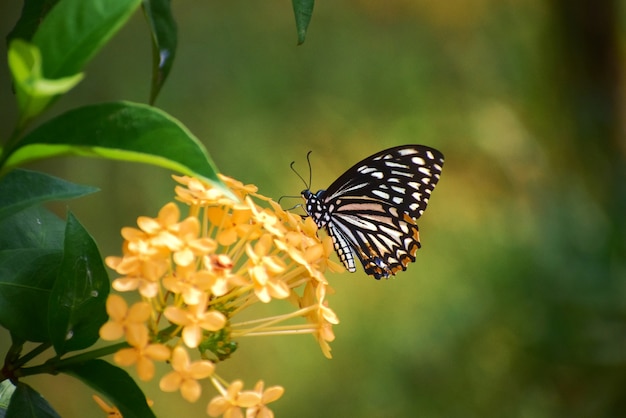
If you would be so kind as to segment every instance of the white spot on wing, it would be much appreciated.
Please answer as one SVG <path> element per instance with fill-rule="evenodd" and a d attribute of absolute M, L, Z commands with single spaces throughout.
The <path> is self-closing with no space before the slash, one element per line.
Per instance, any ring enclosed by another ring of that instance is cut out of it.
<path fill-rule="evenodd" d="M 412 157 L 411 160 L 414 164 L 422 166 L 425 165 L 425 161 L 422 157 L 414 156 L 416 157 Z"/>
<path fill-rule="evenodd" d="M 385 161 L 385 165 L 389 167 L 393 167 L 398 168 L 408 169 L 408 166 L 404 164 L 399 163 L 392 161 Z"/>
<path fill-rule="evenodd" d="M 409 172 L 404 172 L 395 170 L 391 170 L 391 174 L 400 176 L 412 178 L 413 176 L 413 174 Z"/>
<path fill-rule="evenodd" d="M 431 170 L 426 167 L 420 167 L 419 166 L 418 171 L 424 174 L 430 176 L 431 174 Z"/>
<path fill-rule="evenodd" d="M 377 230 L 376 229 L 376 225 L 372 223 L 367 221 L 361 217 L 351 216 L 341 216 L 342 221 L 353 225 L 358 228 L 373 231 Z"/>
<path fill-rule="evenodd" d="M 374 190 L 373 189 L 372 194 L 377 196 L 385 200 L 389 200 L 390 198 L 390 197 L 389 193 L 379 190 Z"/>
<path fill-rule="evenodd" d="M 356 170 L 364 174 L 368 174 L 377 170 L 377 169 L 373 167 L 369 167 L 365 165 L 360 167 Z"/>
<path fill-rule="evenodd" d="M 398 154 L 399 154 L 402 156 L 410 155 L 418 153 L 418 150 L 417 150 L 413 148 L 406 148 L 398 150 Z"/>

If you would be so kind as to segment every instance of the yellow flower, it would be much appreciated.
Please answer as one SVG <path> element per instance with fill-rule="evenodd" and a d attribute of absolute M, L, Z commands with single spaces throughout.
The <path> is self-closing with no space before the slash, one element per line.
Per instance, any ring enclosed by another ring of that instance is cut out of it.
<path fill-rule="evenodd" d="M 264 382 L 261 380 L 257 382 L 254 392 L 258 393 L 261 398 L 259 403 L 250 407 L 246 411 L 246 418 L 274 418 L 274 413 L 266 405 L 277 400 L 284 394 L 284 388 L 280 386 L 273 386 L 264 391 Z"/>
<path fill-rule="evenodd" d="M 160 210 L 157 218 L 139 217 L 137 221 L 139 227 L 151 237 L 150 243 L 155 247 L 160 248 L 166 248 L 173 252 L 173 260 L 177 265 L 186 266 L 190 265 L 194 260 L 196 255 L 202 255 L 210 253 L 216 249 L 216 244 L 212 239 L 205 237 L 198 238 L 200 234 L 200 223 L 198 219 L 194 217 L 188 217 L 179 223 L 180 213 L 177 205 L 170 202 Z"/>
<path fill-rule="evenodd" d="M 272 236 L 268 234 L 264 234 L 254 246 L 247 245 L 246 252 L 249 257 L 249 261 L 248 272 L 253 281 L 255 294 L 262 302 L 266 303 L 270 302 L 272 298 L 283 299 L 289 297 L 289 289 L 286 284 L 282 281 L 278 275 L 285 271 L 286 266 L 282 260 L 275 256 L 269 255 L 272 242 Z"/>
<path fill-rule="evenodd" d="M 218 174 L 220 180 L 224 182 L 241 200 L 244 200 L 247 195 L 251 194 L 255 194 L 259 190 L 254 184 L 249 184 L 245 185 L 241 182 L 232 178 L 222 174 Z"/>
<path fill-rule="evenodd" d="M 214 371 L 214 365 L 211 361 L 201 360 L 191 363 L 187 350 L 179 346 L 174 349 L 172 355 L 171 364 L 174 371 L 167 374 L 160 380 L 160 389 L 166 392 L 180 391 L 183 398 L 190 402 L 196 402 L 201 394 L 201 386 L 197 380 L 209 377 Z"/>
<path fill-rule="evenodd" d="M 325 355 L 330 358 L 330 342 L 334 340 L 333 328 L 339 321 L 325 298 L 331 291 L 324 273 L 344 270 L 341 266 L 329 259 L 334 250 L 329 236 L 320 239 L 315 221 L 282 209 L 276 202 L 257 193 L 257 187 L 220 175 L 229 192 L 191 177 L 177 175 L 176 199 L 188 206 L 186 212 L 174 202 L 164 205 L 155 218 L 144 216 L 137 218 L 137 228 L 123 228 L 123 257 L 108 257 L 105 262 L 121 276 L 114 280 L 113 287 L 119 291 L 138 291 L 144 301 L 130 307 L 117 295 L 110 297 L 106 304 L 110 319 L 100 330 L 102 337 L 108 339 L 125 337 L 130 347 L 119 350 L 114 357 L 115 362 L 123 366 L 135 365 L 140 379 L 149 381 L 155 374 L 154 362 L 170 359 L 173 370 L 161 377 L 160 386 L 163 391 L 179 391 L 185 400 L 196 402 L 202 394 L 199 380 L 208 378 L 220 393 L 207 406 L 208 415 L 235 418 L 245 417 L 272 418 L 274 413 L 266 406 L 283 395 L 284 389 L 276 385 L 265 390 L 261 380 L 252 391 L 243 391 L 243 382 L 236 380 L 226 387 L 225 380 L 214 373 L 215 366 L 208 358 L 225 361 L 237 350 L 239 338 L 246 336 L 313 334 Z M 297 309 L 266 318 L 249 317 L 244 321 L 235 321 L 243 311 L 257 303 L 268 303 L 275 299 L 288 299 Z M 191 361 L 188 347 L 200 349 L 204 360 Z M 176 347 L 172 352 L 163 343 Z"/>
<path fill-rule="evenodd" d="M 241 408 L 249 408 L 259 404 L 262 396 L 255 392 L 249 391 L 241 391 L 244 383 L 240 380 L 234 380 L 225 391 L 219 384 L 218 387 L 222 394 L 213 398 L 209 403 L 207 407 L 207 414 L 212 417 L 216 417 L 222 415 L 226 418 L 243 418 L 243 413 Z"/>
<path fill-rule="evenodd" d="M 150 236 L 155 246 L 164 246 L 173 249 L 179 245 L 178 234 L 179 226 L 178 221 L 180 217 L 180 212 L 178 207 L 175 203 L 171 202 L 161 208 L 156 218 L 152 218 L 144 216 L 140 216 L 137 220 L 137 224 L 139 228 Z"/>
<path fill-rule="evenodd" d="M 250 222 L 252 216 L 252 212 L 249 207 L 235 205 L 230 213 L 223 207 L 212 207 L 207 209 L 207 215 L 212 224 L 219 227 L 220 231 L 216 237 L 218 243 L 223 246 L 229 246 L 233 244 L 240 238 L 247 236 L 252 231 L 254 227 Z"/>
<path fill-rule="evenodd" d="M 331 236 L 327 236 L 326 238 L 322 240 L 323 250 L 323 256 L 319 258 L 316 262 L 325 270 L 326 269 L 334 273 L 345 272 L 345 269 L 343 265 L 336 262 L 331 259 L 332 253 L 333 255 L 335 251 Z"/>
<path fill-rule="evenodd" d="M 106 304 L 106 310 L 109 316 L 109 321 L 102 326 L 99 332 L 102 339 L 107 340 L 115 340 L 120 338 L 126 334 L 137 334 L 143 332 L 142 329 L 146 327 L 146 321 L 150 318 L 151 312 L 151 308 L 149 304 L 145 302 L 138 302 L 132 305 L 129 310 L 127 303 L 121 296 L 114 294 L 110 294 L 107 299 Z"/>
<path fill-rule="evenodd" d="M 334 325 L 338 324 L 339 320 L 333 310 L 328 307 L 328 303 L 325 299 L 328 287 L 329 286 L 322 284 L 318 284 L 316 290 L 316 297 L 318 301 L 317 308 L 318 306 L 317 316 L 323 318 L 327 322 Z"/>
<path fill-rule="evenodd" d="M 200 298 L 199 303 L 195 305 L 189 305 L 186 310 L 175 306 L 169 306 L 165 309 L 164 314 L 167 319 L 176 324 L 183 326 L 182 336 L 185 343 L 189 348 L 194 348 L 198 346 L 202 339 L 202 329 L 209 331 L 217 331 L 221 329 L 225 326 L 227 319 L 221 312 L 213 310 L 207 311 L 207 304 L 208 294 L 203 294 Z"/>
<path fill-rule="evenodd" d="M 113 288 L 121 292 L 139 289 L 142 296 L 150 298 L 155 296 L 158 291 L 158 281 L 169 267 L 169 259 L 170 251 L 165 247 L 158 247 L 153 244 L 151 236 L 144 231 L 135 228 L 125 227 L 122 231 L 122 235 L 125 239 L 124 248 L 124 257 L 106 257 L 106 264 L 120 274 L 126 276 L 113 280 Z"/>
<path fill-rule="evenodd" d="M 170 351 L 168 347 L 162 344 L 150 344 L 149 341 L 148 331 L 145 327 L 141 333 L 140 331 L 137 335 L 127 334 L 128 342 L 131 346 L 130 348 L 124 348 L 116 352 L 114 356 L 114 361 L 118 364 L 126 367 L 135 364 L 139 378 L 145 381 L 151 380 L 155 372 L 155 367 L 153 361 L 164 361 L 170 358 Z"/>
<path fill-rule="evenodd" d="M 222 296 L 228 293 L 233 288 L 237 286 L 243 286 L 247 284 L 247 282 L 243 277 L 233 274 L 232 273 L 233 263 L 230 257 L 224 254 L 215 255 L 205 256 L 203 264 L 207 272 L 212 275 L 214 281 L 210 289 L 212 294 L 216 296 Z"/>
<path fill-rule="evenodd" d="M 274 236 L 278 237 L 283 236 L 284 226 L 280 224 L 277 216 L 267 209 L 261 210 L 256 206 L 250 197 L 246 197 L 246 202 L 252 211 L 255 221 L 259 223 L 263 228 L 265 230 L 270 233 Z"/>
<path fill-rule="evenodd" d="M 141 295 L 148 298 L 154 297 L 158 293 L 159 285 L 158 281 L 167 270 L 168 266 L 168 262 L 163 254 L 157 249 L 151 246 L 148 240 L 142 239 L 138 239 L 133 241 L 127 241 L 125 248 L 125 253 L 124 257 L 107 257 L 105 261 L 107 265 L 118 273 L 125 276 L 115 279 L 112 284 L 112 287 L 119 292 L 125 292 L 138 289 Z"/>
<path fill-rule="evenodd" d="M 313 334 L 321 348 L 324 355 L 328 358 L 332 358 L 330 345 L 328 343 L 333 341 L 335 336 L 331 326 L 338 324 L 339 320 L 335 313 L 329 308 L 325 298 L 328 286 L 322 283 L 313 284 L 313 282 L 308 282 L 300 302 L 302 307 L 310 306 L 314 308 L 305 315 L 308 321 L 316 326 L 316 332 Z"/>
<path fill-rule="evenodd" d="M 199 303 L 203 295 L 214 286 L 216 285 L 217 277 L 206 270 L 197 270 L 196 266 L 185 266 L 187 267 L 178 266 L 175 272 L 164 277 L 162 283 L 165 288 L 175 294 L 181 294 L 185 303 L 189 305 L 195 305 Z"/>
<path fill-rule="evenodd" d="M 323 274 L 327 269 L 333 272 L 341 272 L 345 271 L 343 266 L 331 260 L 330 258 L 334 251 L 331 236 L 326 236 L 321 240 L 317 235 L 317 227 L 311 217 L 308 217 L 303 220 L 299 217 L 284 211 L 274 202 L 270 202 L 278 217 L 283 223 L 289 226 L 288 231 L 282 238 L 280 237 L 275 240 L 276 246 L 282 251 L 287 252 L 292 259 L 297 263 L 305 267 L 312 278 L 323 283 L 327 283 Z"/>
<path fill-rule="evenodd" d="M 186 176 L 179 176 L 173 175 L 174 180 L 187 187 L 175 186 L 175 192 L 178 200 L 183 202 L 193 207 L 203 206 L 210 204 L 217 204 L 230 205 L 234 203 L 232 200 L 226 197 L 221 190 L 206 184 L 198 179 Z"/>
<path fill-rule="evenodd" d="M 179 245 L 174 249 L 173 260 L 176 265 L 185 267 L 190 265 L 195 261 L 195 257 L 205 255 L 211 253 L 217 248 L 217 244 L 211 238 L 198 238 L 200 233 L 200 224 L 198 219 L 193 217 L 188 217 L 179 224 Z"/>

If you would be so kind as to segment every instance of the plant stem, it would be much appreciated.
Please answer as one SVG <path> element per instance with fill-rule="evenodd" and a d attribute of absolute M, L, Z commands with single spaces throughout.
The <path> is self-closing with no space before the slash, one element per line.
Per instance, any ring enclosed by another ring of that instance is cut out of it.
<path fill-rule="evenodd" d="M 48 360 L 43 364 L 37 366 L 22 368 L 15 371 L 15 377 L 21 377 L 43 373 L 56 374 L 63 371 L 63 369 L 97 358 L 112 354 L 123 348 L 131 347 L 127 342 L 122 342 L 79 354 L 69 357 L 61 359 L 56 356 Z M 156 337 L 158 341 L 168 341 L 171 337 L 171 332 L 178 327 L 175 325 L 170 325 L 158 333 Z M 46 344 L 42 344 L 36 348 L 21 359 L 20 361 L 27 357 L 29 360 L 50 346 L 42 347 Z M 24 360 L 21 364 L 25 364 Z"/>
<path fill-rule="evenodd" d="M 48 342 L 49 343 L 42 343 L 26 354 L 17 360 L 12 366 L 16 369 L 20 367 L 49 348 L 50 348 L 52 344 Z"/>
<path fill-rule="evenodd" d="M 20 369 L 15 372 L 16 377 L 21 377 L 43 373 L 56 374 L 71 366 L 82 363 L 89 360 L 112 354 L 118 351 L 119 349 L 131 346 L 126 341 L 83 353 L 63 359 L 56 358 L 52 358 L 42 365 Z"/>

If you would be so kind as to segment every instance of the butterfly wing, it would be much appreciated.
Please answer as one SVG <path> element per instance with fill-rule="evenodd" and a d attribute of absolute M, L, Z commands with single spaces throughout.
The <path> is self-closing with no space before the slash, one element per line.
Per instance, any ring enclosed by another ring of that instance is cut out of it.
<path fill-rule="evenodd" d="M 354 271 L 354 256 L 358 257 L 367 273 L 378 279 L 392 275 L 401 270 L 406 270 L 407 265 L 415 260 L 415 255 L 420 246 L 418 226 L 415 221 L 425 210 L 432 191 L 439 180 L 444 160 L 443 154 L 432 148 L 420 145 L 406 145 L 385 150 L 371 156 L 356 164 L 335 181 L 320 197 L 328 215 L 327 229 L 333 240 L 337 252 L 346 269 Z"/>

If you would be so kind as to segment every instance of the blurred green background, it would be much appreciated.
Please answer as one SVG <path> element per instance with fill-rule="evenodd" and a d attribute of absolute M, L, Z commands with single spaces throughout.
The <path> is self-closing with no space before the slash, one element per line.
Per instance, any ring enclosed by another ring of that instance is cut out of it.
<path fill-rule="evenodd" d="M 302 183 L 288 168 L 293 159 L 306 175 L 305 153 L 312 149 L 313 189 L 324 188 L 354 162 L 386 147 L 413 142 L 441 149 L 446 158 L 443 176 L 419 225 L 423 246 L 409 270 L 388 281 L 376 281 L 360 272 L 329 277 L 337 293 L 329 301 L 341 319 L 331 361 L 324 358 L 312 337 L 243 339 L 234 358 L 218 368 L 227 379 L 243 378 L 249 388 L 259 379 L 286 387 L 286 395 L 272 406 L 278 417 L 626 417 L 626 137 L 625 108 L 626 6 L 617 0 L 462 0 L 443 2 L 420 0 L 351 0 L 342 2 L 317 2 L 306 43 L 298 48 L 290 2 L 173 2 L 179 29 L 179 49 L 173 71 L 156 104 L 179 119 L 204 142 L 222 172 L 258 186 L 263 194 L 274 197 L 301 192 Z M 170 173 L 152 167 L 68 158 L 32 166 L 68 179 L 101 187 L 101 193 L 55 206 L 62 215 L 68 206 L 94 235 L 104 255 L 121 253 L 119 230 L 141 215 L 153 215 L 174 195 Z M 49 117 L 79 105 L 123 99 L 146 102 L 149 94 L 150 53 L 147 26 L 139 12 L 86 69 L 87 78 L 45 116 Z M 24 380 L 42 393 L 64 417 L 97 416 L 90 389 L 66 376 L 38 376 Z M 203 416 L 207 401 L 215 394 L 207 384 L 202 401 L 189 406 L 176 394 L 162 394 L 154 383 L 146 390 L 159 416 Z M 0 72 L 0 136 L 7 138 L 16 115 L 6 64 L 6 47 L 2 44 Z M 5 36 L 19 16 L 21 1 L 0 2 L 0 26 Z M 8 346 L 8 332 L 0 331 L 0 346 Z"/>

